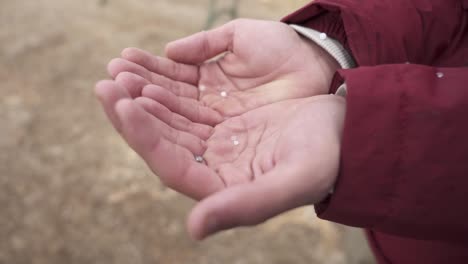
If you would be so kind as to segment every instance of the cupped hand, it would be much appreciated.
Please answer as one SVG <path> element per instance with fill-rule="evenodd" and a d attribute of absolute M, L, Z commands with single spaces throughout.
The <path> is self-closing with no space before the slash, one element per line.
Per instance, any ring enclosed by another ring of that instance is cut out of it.
<path fill-rule="evenodd" d="M 115 81 L 103 81 L 97 84 L 96 92 L 112 122 L 131 147 L 141 156 L 156 175 L 169 187 L 181 193 L 200 201 L 189 215 L 188 226 L 190 234 L 197 240 L 219 231 L 236 227 L 258 224 L 278 214 L 297 207 L 318 202 L 324 198 L 332 188 L 338 173 L 340 144 L 344 115 L 345 102 L 343 98 L 332 95 L 324 95 L 301 99 L 288 100 L 261 107 L 235 117 L 229 118 L 214 127 L 194 122 L 185 117 L 171 111 L 158 101 L 145 97 L 132 98 L 128 90 Z M 203 156 L 203 162 L 196 162 L 195 156 Z"/>
<path fill-rule="evenodd" d="M 112 60 L 107 68 L 114 79 L 127 79 L 124 85 L 133 87 L 132 97 L 141 97 L 143 87 L 149 83 L 162 87 L 174 95 L 173 104 L 197 104 L 201 107 L 207 107 L 215 111 L 219 116 L 214 123 L 207 123 L 211 125 L 221 122 L 224 118 L 236 116 L 261 106 L 288 99 L 300 98 L 327 93 L 334 73 L 339 66 L 331 56 L 311 41 L 303 39 L 289 26 L 279 22 L 239 19 L 212 30 L 195 34 L 168 44 L 166 48 L 167 58 L 154 56 L 147 52 L 133 48 L 124 49 L 122 57 Z M 129 77 L 129 72 L 138 76 Z M 125 73 L 126 77 L 118 76 Z"/>

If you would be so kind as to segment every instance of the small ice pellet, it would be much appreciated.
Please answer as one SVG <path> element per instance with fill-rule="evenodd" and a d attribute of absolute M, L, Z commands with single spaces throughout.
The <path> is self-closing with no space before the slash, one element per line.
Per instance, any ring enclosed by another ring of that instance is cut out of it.
<path fill-rule="evenodd" d="M 225 91 L 223 91 L 219 94 L 223 97 L 227 97 L 227 92 Z"/>
<path fill-rule="evenodd" d="M 199 87 L 199 91 L 203 92 L 204 91 L 206 90 L 206 86 L 204 85 L 200 85 Z"/>
<path fill-rule="evenodd" d="M 233 143 L 236 147 L 238 145 L 241 143 L 237 140 L 234 140 Z"/>
<path fill-rule="evenodd" d="M 196 156 L 195 158 L 196 162 L 201 163 L 204 161 L 204 160 L 202 156 Z"/>
<path fill-rule="evenodd" d="M 322 41 L 323 40 L 327 39 L 327 34 L 325 33 L 320 33 L 319 37 Z"/>
<path fill-rule="evenodd" d="M 444 73 L 440 72 L 437 72 L 436 74 L 438 78 L 443 78 L 444 77 Z"/>

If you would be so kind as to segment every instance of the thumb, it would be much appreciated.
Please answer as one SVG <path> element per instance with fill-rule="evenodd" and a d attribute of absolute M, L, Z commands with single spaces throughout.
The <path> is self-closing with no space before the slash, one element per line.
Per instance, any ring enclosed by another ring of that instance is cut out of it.
<path fill-rule="evenodd" d="M 189 216 L 187 225 L 190 235 L 195 239 L 200 240 L 219 231 L 229 229 L 240 226 L 250 226 L 259 224 L 277 215 L 294 208 L 308 204 L 314 203 L 314 191 L 310 189 L 309 185 L 305 180 L 306 174 L 293 170 L 285 165 L 284 168 L 275 168 L 275 169 L 252 182 L 230 187 L 207 198 L 196 205 Z M 309 179 L 309 183 L 314 180 Z"/>
<path fill-rule="evenodd" d="M 231 51 L 234 35 L 234 22 L 230 22 L 220 27 L 207 31 L 203 31 L 187 37 L 171 42 L 166 45 L 166 56 L 171 59 L 180 63 L 191 64 L 199 64 L 224 52 Z"/>

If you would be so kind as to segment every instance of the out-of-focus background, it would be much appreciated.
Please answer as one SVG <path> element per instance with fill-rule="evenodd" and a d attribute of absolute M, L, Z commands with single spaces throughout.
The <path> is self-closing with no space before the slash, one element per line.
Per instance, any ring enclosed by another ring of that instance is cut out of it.
<path fill-rule="evenodd" d="M 193 202 L 163 187 L 142 162 L 120 139 L 108 123 L 93 95 L 92 89 L 96 81 L 106 77 L 105 64 L 125 47 L 137 46 L 160 54 L 165 43 L 203 29 L 208 18 L 210 0 L 0 0 L 0 264 L 45 263 L 49 264 L 98 263 L 134 264 L 147 263 L 253 264 L 314 263 L 374 263 L 360 231 L 347 229 L 316 219 L 312 207 L 300 209 L 276 218 L 258 227 L 227 232 L 200 243 L 191 241 L 185 230 L 185 218 Z M 309 1 L 257 0 L 240 0 L 238 14 L 243 17 L 277 20 Z M 215 22 L 219 24 L 230 18 L 226 15 Z M 231 1 L 219 1 L 228 8 Z"/>

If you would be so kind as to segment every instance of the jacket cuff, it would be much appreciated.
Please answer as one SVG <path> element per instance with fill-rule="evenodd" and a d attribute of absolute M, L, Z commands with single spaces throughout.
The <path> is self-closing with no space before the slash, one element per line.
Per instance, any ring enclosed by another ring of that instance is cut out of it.
<path fill-rule="evenodd" d="M 351 50 L 349 46 L 347 37 L 339 8 L 337 7 L 325 4 L 311 3 L 282 19 L 282 22 L 289 24 L 294 24 L 313 29 L 317 31 L 326 33 L 330 37 L 341 43 L 344 48 L 349 52 Z"/>

